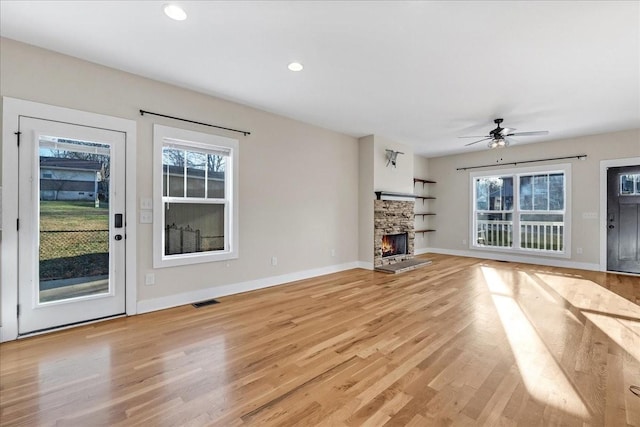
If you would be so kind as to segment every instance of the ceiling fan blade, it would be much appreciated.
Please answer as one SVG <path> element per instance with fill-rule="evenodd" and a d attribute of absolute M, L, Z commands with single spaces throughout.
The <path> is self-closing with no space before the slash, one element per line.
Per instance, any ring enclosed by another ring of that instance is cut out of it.
<path fill-rule="evenodd" d="M 511 133 L 504 136 L 528 136 L 545 135 L 549 134 L 549 131 L 532 131 L 530 132 L 521 132 Z"/>
<path fill-rule="evenodd" d="M 483 139 L 481 139 L 464 145 L 467 146 L 468 146 L 481 142 L 491 139 L 493 139 L 490 137 L 486 137 Z"/>
<path fill-rule="evenodd" d="M 458 138 L 490 138 L 490 136 L 488 135 L 485 135 L 481 136 L 458 136 Z"/>
<path fill-rule="evenodd" d="M 515 128 L 502 128 L 500 132 L 501 135 L 505 136 L 514 133 L 512 132 L 516 130 Z"/>

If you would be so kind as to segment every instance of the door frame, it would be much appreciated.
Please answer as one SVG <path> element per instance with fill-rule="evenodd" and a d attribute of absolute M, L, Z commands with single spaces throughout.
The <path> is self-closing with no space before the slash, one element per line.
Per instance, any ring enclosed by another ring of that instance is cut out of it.
<path fill-rule="evenodd" d="M 607 169 L 613 167 L 619 167 L 640 165 L 640 157 L 632 157 L 630 158 L 603 160 L 600 161 L 600 227 L 600 271 L 606 272 L 607 271 L 607 190 Z M 636 276 L 635 274 L 614 272 L 618 274 L 627 274 Z"/>
<path fill-rule="evenodd" d="M 18 339 L 18 233 L 17 229 L 18 211 L 18 161 L 18 149 L 15 132 L 18 130 L 19 116 L 27 116 L 43 119 L 77 124 L 118 131 L 125 133 L 125 173 L 131 182 L 127 187 L 125 203 L 126 236 L 125 243 L 126 258 L 125 267 L 125 307 L 127 315 L 134 315 L 137 311 L 137 282 L 136 278 L 137 264 L 136 229 L 137 210 L 136 179 L 136 122 L 131 120 L 7 97 L 3 97 L 2 148 L 2 227 L 0 269 L 0 342 Z"/>

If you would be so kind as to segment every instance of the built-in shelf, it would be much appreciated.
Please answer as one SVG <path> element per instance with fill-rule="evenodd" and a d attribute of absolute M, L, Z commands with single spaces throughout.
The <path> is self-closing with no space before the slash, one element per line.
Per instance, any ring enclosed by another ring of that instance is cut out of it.
<path fill-rule="evenodd" d="M 422 183 L 422 187 L 424 190 L 425 184 L 436 184 L 436 182 L 431 180 L 416 178 L 414 178 L 414 187 L 416 183 Z"/>
<path fill-rule="evenodd" d="M 420 223 L 422 227 L 428 227 L 429 225 L 428 218 L 426 217 L 437 215 L 432 212 L 416 212 L 413 217 L 421 217 L 421 221 Z M 414 178 L 414 187 L 416 183 L 422 183 L 423 192 L 426 184 L 436 184 L 436 182 L 432 180 L 418 178 Z M 416 195 L 415 198 L 417 201 L 418 199 L 422 200 L 422 207 L 424 208 L 426 200 L 435 200 L 436 197 L 425 195 Z M 415 233 L 422 233 L 422 234 L 435 231 L 434 229 L 426 228 L 419 229 L 415 229 Z"/>

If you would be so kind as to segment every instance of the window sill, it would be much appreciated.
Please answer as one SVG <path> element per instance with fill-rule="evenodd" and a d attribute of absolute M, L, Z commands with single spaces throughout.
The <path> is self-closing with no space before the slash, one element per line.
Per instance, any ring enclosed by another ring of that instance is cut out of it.
<path fill-rule="evenodd" d="M 160 268 L 180 266 L 191 265 L 205 263 L 225 261 L 239 258 L 237 251 L 224 251 L 226 252 L 206 253 L 197 253 L 180 255 L 164 256 L 160 259 L 154 259 L 153 268 Z"/>
<path fill-rule="evenodd" d="M 470 250 L 479 251 L 483 251 L 497 253 L 502 253 L 515 255 L 528 256 L 551 258 L 557 258 L 570 259 L 570 252 L 566 247 L 564 252 L 555 252 L 545 251 L 533 249 L 526 249 L 512 248 L 500 247 L 482 246 L 470 245 L 469 248 Z"/>

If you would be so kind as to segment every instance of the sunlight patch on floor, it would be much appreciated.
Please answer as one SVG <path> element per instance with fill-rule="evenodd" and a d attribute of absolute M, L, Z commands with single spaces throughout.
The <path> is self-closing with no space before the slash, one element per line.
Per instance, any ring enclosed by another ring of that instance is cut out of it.
<path fill-rule="evenodd" d="M 580 397 L 526 316 L 513 296 L 512 289 L 493 268 L 482 267 L 482 271 L 488 287 L 492 294 L 493 301 L 508 339 L 524 384 L 531 396 L 540 401 L 580 417 L 586 420 L 590 419 L 589 411 Z"/>
<path fill-rule="evenodd" d="M 640 361 L 640 307 L 624 298 L 589 280 L 576 278 L 563 277 L 541 274 L 535 274 L 549 286 L 577 309 L 588 319 L 617 344 L 638 361 Z"/>
<path fill-rule="evenodd" d="M 608 336 L 613 341 L 638 361 L 640 362 L 640 335 L 639 335 L 631 329 L 625 326 L 622 322 L 615 318 L 606 315 L 587 312 L 583 312 L 586 318 L 588 319 Z"/>
<path fill-rule="evenodd" d="M 599 311 L 605 314 L 621 316 L 634 318 L 640 320 L 640 307 L 628 300 L 605 288 L 589 280 L 573 277 L 568 277 L 536 273 L 535 275 L 572 305 L 579 309 Z"/>

